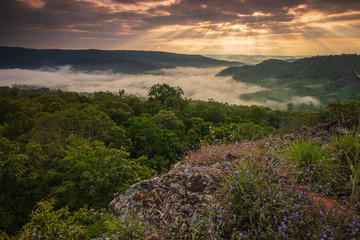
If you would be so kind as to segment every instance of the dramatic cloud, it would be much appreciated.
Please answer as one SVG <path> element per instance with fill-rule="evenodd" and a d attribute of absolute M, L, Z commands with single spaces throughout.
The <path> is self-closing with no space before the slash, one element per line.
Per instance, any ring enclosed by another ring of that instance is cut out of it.
<path fill-rule="evenodd" d="M 225 1 L 215 0 L 61 0 L 0 0 L 0 45 L 45 48 L 73 48 L 128 49 L 160 50 L 172 52 L 214 54 L 228 53 L 265 54 L 328 54 L 348 52 L 355 53 L 360 49 L 360 32 L 359 28 L 360 20 L 360 0 L 285 0 L 279 1 L 257 0 L 229 0 Z"/>
<path fill-rule="evenodd" d="M 172 86 L 179 86 L 184 90 L 186 98 L 205 100 L 212 99 L 221 102 L 226 102 L 230 104 L 237 104 L 246 105 L 259 104 L 264 105 L 265 103 L 244 101 L 239 99 L 239 95 L 246 93 L 251 93 L 265 90 L 264 88 L 256 86 L 251 86 L 234 80 L 230 77 L 214 77 L 222 69 L 216 68 L 180 68 L 161 70 L 152 74 L 142 75 L 136 75 L 114 74 L 109 72 L 87 73 L 70 71 L 70 67 L 62 67 L 62 68 L 50 71 L 16 69 L 0 70 L 0 86 L 11 86 L 15 84 L 44 87 L 82 92 L 111 91 L 125 90 L 126 93 L 146 97 L 151 86 L 160 83 L 166 83 Z M 311 101 L 316 104 L 319 101 L 311 97 L 298 97 L 294 96 L 293 103 L 308 103 Z M 286 108 L 286 103 L 272 102 L 268 101 L 265 105 L 277 108 Z"/>

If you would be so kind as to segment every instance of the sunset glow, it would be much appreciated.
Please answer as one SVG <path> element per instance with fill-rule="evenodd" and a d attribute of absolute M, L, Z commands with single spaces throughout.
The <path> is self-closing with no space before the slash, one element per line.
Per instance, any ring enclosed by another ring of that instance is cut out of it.
<path fill-rule="evenodd" d="M 0 13 L 0 45 L 39 48 L 88 49 L 86 48 L 109 49 L 155 50 L 181 53 L 198 54 L 238 54 L 301 55 L 355 53 L 360 53 L 360 1 L 347 0 L 343 1 L 311 0 L 300 1 L 296 0 L 275 1 L 249 0 L 211 1 L 168 0 L 26 0 L 15 0 L 11 1 L 2 1 Z"/>

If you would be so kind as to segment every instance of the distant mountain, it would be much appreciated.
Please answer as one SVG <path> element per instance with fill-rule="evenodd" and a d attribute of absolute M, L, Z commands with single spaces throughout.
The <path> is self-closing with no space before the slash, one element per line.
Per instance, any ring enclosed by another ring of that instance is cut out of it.
<path fill-rule="evenodd" d="M 158 70 L 163 68 L 186 67 L 216 67 L 241 65 L 241 63 L 214 59 L 198 55 L 190 55 L 169 53 L 165 52 L 143 51 L 109 50 L 69 50 L 47 49 L 43 50 L 14 47 L 0 47 L 0 69 L 11 69 L 15 68 L 32 69 L 37 69 L 43 67 L 48 67 L 52 68 L 67 65 L 71 65 L 74 70 L 87 71 L 111 71 L 131 74 L 135 74 Z"/>
<path fill-rule="evenodd" d="M 278 70 L 290 64 L 290 63 L 284 61 L 282 60 L 271 59 L 263 61 L 255 66 L 230 67 L 222 71 L 218 74 L 216 75 L 220 76 L 233 75 L 235 79 L 248 82 L 256 82 L 265 78 L 268 78 L 269 76 L 273 76 Z"/>
<path fill-rule="evenodd" d="M 312 57 L 310 56 L 286 56 L 266 55 L 253 55 L 233 54 L 229 54 L 231 55 L 225 54 L 207 54 L 206 57 L 210 57 L 210 58 L 226 60 L 231 61 L 235 61 L 243 63 L 249 65 L 255 65 L 260 63 L 268 59 L 275 59 L 282 60 L 288 62 L 293 62 L 297 60 L 298 59 L 306 57 Z"/>
<path fill-rule="evenodd" d="M 282 102 L 290 101 L 291 97 L 296 96 L 310 96 L 318 99 L 323 103 L 335 100 L 339 100 L 360 99 L 360 79 L 355 73 L 355 71 L 360 72 L 360 56 L 355 54 L 342 54 L 344 55 L 321 56 L 299 59 L 291 63 L 286 61 L 273 59 L 266 60 L 254 66 L 229 67 L 216 75 L 219 76 L 232 76 L 235 80 L 252 84 L 268 88 L 268 90 L 254 93 L 240 95 L 240 99 L 251 101 L 260 101 L 264 102 L 268 100 Z"/>

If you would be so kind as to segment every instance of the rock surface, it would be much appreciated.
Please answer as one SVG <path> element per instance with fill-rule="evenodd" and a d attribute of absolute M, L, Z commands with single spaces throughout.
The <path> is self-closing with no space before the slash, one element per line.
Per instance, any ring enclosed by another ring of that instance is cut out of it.
<path fill-rule="evenodd" d="M 130 208 L 139 214 L 143 214 L 149 217 L 149 211 L 154 212 L 153 216 L 157 218 L 166 219 L 181 215 L 181 219 L 191 218 L 196 211 L 198 217 L 203 212 L 209 202 L 212 201 L 214 195 L 219 187 L 218 177 L 229 162 L 215 163 L 196 163 L 188 161 L 184 161 L 177 164 L 167 173 L 140 182 L 133 185 L 126 191 L 124 195 L 116 197 L 109 205 L 110 209 L 120 216 L 124 215 Z"/>

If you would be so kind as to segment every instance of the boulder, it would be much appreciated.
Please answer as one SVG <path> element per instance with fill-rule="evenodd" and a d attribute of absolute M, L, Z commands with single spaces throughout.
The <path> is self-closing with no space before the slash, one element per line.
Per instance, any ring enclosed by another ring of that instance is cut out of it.
<path fill-rule="evenodd" d="M 186 219 L 191 218 L 195 215 L 200 216 L 215 196 L 219 187 L 219 177 L 225 172 L 224 169 L 230 162 L 226 161 L 222 162 L 210 163 L 191 162 L 185 160 L 175 165 L 168 173 L 159 175 L 132 185 L 124 194 L 115 198 L 109 205 L 110 209 L 118 216 L 126 215 L 130 211 L 143 215 L 149 222 L 152 218 L 170 220 L 174 220 L 174 217 L 182 217 L 178 219 Z"/>

